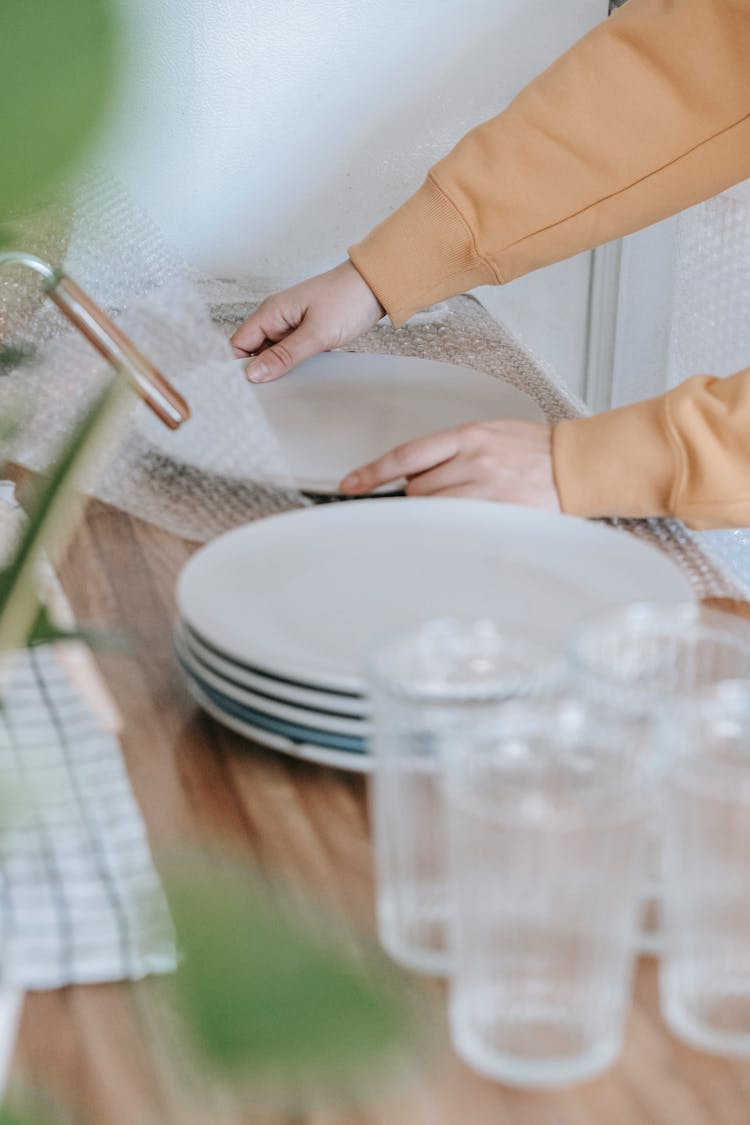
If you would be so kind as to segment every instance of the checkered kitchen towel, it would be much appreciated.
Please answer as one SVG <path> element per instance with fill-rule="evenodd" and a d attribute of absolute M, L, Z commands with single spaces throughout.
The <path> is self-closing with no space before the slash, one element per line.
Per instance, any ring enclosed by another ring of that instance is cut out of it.
<path fill-rule="evenodd" d="M 0 702 L 0 990 L 5 997 L 27 989 L 49 989 L 67 984 L 138 978 L 175 968 L 176 960 L 171 921 L 150 852 L 142 818 L 127 777 L 116 732 L 119 718 L 100 681 L 91 657 L 80 645 L 46 646 L 16 654 L 3 672 Z M 11 482 L 0 481 L 0 564 L 23 524 Z M 62 625 L 72 625 L 73 616 L 51 568 L 43 568 L 49 608 Z"/>
<path fill-rule="evenodd" d="M 125 771 L 118 740 L 94 714 L 53 648 L 41 648 L 17 655 L 5 684 L 0 712 L 0 971 L 4 986 L 31 989 L 136 977 L 175 968 L 175 956 L 170 918 L 150 854 L 144 826 Z"/>

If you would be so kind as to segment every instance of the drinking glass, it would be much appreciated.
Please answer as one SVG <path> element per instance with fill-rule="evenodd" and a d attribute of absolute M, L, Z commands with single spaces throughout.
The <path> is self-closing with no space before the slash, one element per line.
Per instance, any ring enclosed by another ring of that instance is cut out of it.
<path fill-rule="evenodd" d="M 632 721 L 626 716 L 604 716 L 598 709 L 571 699 L 511 704 L 489 723 L 469 724 L 455 734 L 446 757 L 445 781 L 451 884 L 454 907 L 451 941 L 454 960 L 449 1001 L 451 1033 L 455 1048 L 469 1065 L 491 1078 L 523 1087 L 565 1086 L 591 1077 L 608 1067 L 621 1051 L 624 1022 L 630 999 L 644 839 L 652 783 L 648 758 L 632 736 Z"/>
<path fill-rule="evenodd" d="M 568 649 L 569 667 L 577 688 L 603 703 L 646 710 L 661 706 L 666 699 L 688 696 L 698 689 L 724 680 L 750 677 L 750 622 L 727 613 L 705 609 L 698 603 L 633 603 L 592 616 L 573 631 Z"/>
<path fill-rule="evenodd" d="M 448 929 L 450 906 L 447 891 L 443 800 L 441 783 L 443 752 L 452 731 L 491 713 L 508 700 L 539 690 L 553 678 L 551 657 L 544 645 L 510 632 L 494 621 L 462 622 L 445 620 L 428 622 L 383 643 L 369 664 L 369 689 L 373 710 L 373 745 L 375 768 L 369 788 L 374 832 L 378 929 L 381 944 L 396 961 L 413 970 L 439 975 L 449 972 Z"/>
<path fill-rule="evenodd" d="M 680 706 L 663 735 L 675 754 L 667 777 L 666 824 L 664 858 L 665 950 L 660 968 L 661 1005 L 664 1018 L 676 1035 L 701 1049 L 721 1054 L 750 1056 L 750 682 L 727 682 Z"/>
<path fill-rule="evenodd" d="M 572 688 L 602 706 L 627 710 L 639 719 L 641 726 L 638 739 L 654 742 L 654 722 L 670 702 L 689 697 L 702 688 L 724 680 L 750 677 L 750 623 L 727 613 L 708 610 L 696 603 L 655 604 L 636 603 L 599 614 L 582 623 L 572 634 L 568 650 L 568 664 Z M 640 952 L 659 954 L 663 943 L 661 912 L 661 814 L 656 803 L 645 863 Z"/>

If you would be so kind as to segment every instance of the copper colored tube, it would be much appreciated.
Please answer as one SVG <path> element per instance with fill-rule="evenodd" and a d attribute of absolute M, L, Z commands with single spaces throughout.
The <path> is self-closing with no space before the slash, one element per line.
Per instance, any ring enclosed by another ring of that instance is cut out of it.
<path fill-rule="evenodd" d="M 71 279 L 35 255 L 19 250 L 0 252 L 0 265 L 23 265 L 42 276 L 45 291 L 67 318 L 114 367 L 128 377 L 136 392 L 163 422 L 171 429 L 176 429 L 190 417 L 190 408 L 184 399 L 91 298 Z"/>
<path fill-rule="evenodd" d="M 186 401 L 149 361 L 144 357 L 130 340 L 72 279 L 62 274 L 55 274 L 53 279 L 45 279 L 45 288 L 49 296 L 66 316 L 86 337 L 95 348 L 119 370 L 129 378 L 140 397 L 169 428 L 176 429 L 190 417 L 190 409 Z"/>

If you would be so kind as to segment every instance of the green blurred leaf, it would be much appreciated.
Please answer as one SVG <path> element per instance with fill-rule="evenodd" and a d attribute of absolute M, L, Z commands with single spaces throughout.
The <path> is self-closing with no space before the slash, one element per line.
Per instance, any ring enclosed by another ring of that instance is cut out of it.
<path fill-rule="evenodd" d="M 0 1125 L 53 1125 L 53 1118 L 46 1116 L 42 1116 L 38 1113 L 34 1111 L 15 1110 L 10 1108 L 0 1108 Z"/>
<path fill-rule="evenodd" d="M 16 1092 L 0 1109 L 0 1125 L 74 1125 L 78 1119 L 67 1106 L 61 1105 L 59 1098 L 38 1089 L 25 1088 L 21 1096 Z"/>
<path fill-rule="evenodd" d="M 280 909 L 248 874 L 203 865 L 167 877 L 167 889 L 183 958 L 176 980 L 177 1000 L 201 1052 L 210 1066 L 229 1075 L 243 1074 L 259 1080 L 301 1078 L 336 1082 L 339 1087 L 364 1070 L 365 1065 L 392 1053 L 409 1038 L 410 1017 L 403 999 L 397 996 L 390 974 L 368 970 L 340 952 L 334 943 Z"/>
<path fill-rule="evenodd" d="M 25 211 L 45 194 L 80 155 L 101 120 L 113 82 L 115 67 L 115 23 L 110 0 L 2 0 L 0 7 L 0 217 Z"/>
<path fill-rule="evenodd" d="M 50 615 L 46 605 L 39 603 L 36 618 L 27 637 L 26 644 L 30 647 L 58 642 L 76 641 L 85 644 L 90 648 L 97 651 L 124 653 L 130 649 L 128 638 L 121 633 L 76 624 L 74 628 L 62 628 L 56 624 Z"/>
<path fill-rule="evenodd" d="M 39 618 L 38 574 L 41 557 L 46 552 L 53 560 L 64 548 L 75 529 L 81 504 L 79 490 L 87 472 L 99 456 L 108 438 L 113 420 L 127 391 L 122 380 L 114 378 L 81 419 L 50 473 L 39 482 L 27 511 L 28 517 L 11 562 L 0 573 L 0 653 L 23 646 Z"/>
<path fill-rule="evenodd" d="M 27 348 L 12 347 L 0 348 L 0 375 L 6 374 L 25 363 L 30 361 L 33 357 L 33 352 Z"/>

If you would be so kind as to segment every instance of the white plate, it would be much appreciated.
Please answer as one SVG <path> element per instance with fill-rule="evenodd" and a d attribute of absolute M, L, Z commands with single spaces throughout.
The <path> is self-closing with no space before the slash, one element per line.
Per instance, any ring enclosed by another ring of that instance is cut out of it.
<path fill-rule="evenodd" d="M 326 690 L 318 690 L 302 687 L 288 681 L 264 674 L 262 670 L 247 667 L 206 646 L 184 622 L 179 622 L 176 628 L 176 634 L 181 642 L 198 661 L 224 679 L 278 701 L 307 709 L 329 711 L 344 716 L 362 717 L 369 714 L 370 708 L 369 702 L 362 696 L 344 695 Z"/>
<path fill-rule="evenodd" d="M 187 684 L 189 692 L 202 709 L 219 723 L 259 745 L 270 748 L 295 758 L 321 765 L 358 773 L 370 773 L 374 765 L 370 754 L 361 754 L 324 748 L 296 742 L 260 729 L 246 722 L 225 713 L 208 698 L 192 680 L 187 680 Z"/>
<path fill-rule="evenodd" d="M 482 501 L 402 498 L 366 500 L 293 511 L 235 529 L 198 551 L 187 564 L 178 580 L 177 597 L 180 616 L 211 645 L 235 659 L 313 688 L 347 692 L 363 691 L 363 659 L 378 637 L 433 617 L 493 618 L 559 645 L 570 627 L 587 613 L 635 600 L 674 601 L 692 598 L 689 581 L 667 556 L 624 532 L 579 519 Z"/>
<path fill-rule="evenodd" d="M 256 728 L 298 743 L 313 745 L 326 749 L 360 754 L 368 752 L 367 741 L 360 737 L 330 732 L 325 732 L 313 727 L 301 726 L 252 709 L 219 692 L 190 670 L 186 665 L 182 665 L 183 674 L 188 682 L 193 682 L 208 700 L 225 713 Z"/>
<path fill-rule="evenodd" d="M 175 646 L 179 657 L 189 670 L 199 677 L 210 687 L 239 703 L 271 717 L 326 733 L 332 733 L 365 738 L 372 732 L 370 723 L 317 710 L 310 710 L 279 702 L 264 695 L 259 695 L 219 675 L 193 655 L 182 638 L 176 633 Z"/>
<path fill-rule="evenodd" d="M 210 387 L 198 382 L 202 372 L 190 373 L 191 382 L 180 389 L 212 421 L 193 432 L 189 423 L 175 433 L 144 420 L 144 436 L 162 454 L 207 473 L 217 474 L 217 450 L 209 436 L 221 443 L 222 434 L 235 432 L 238 395 L 254 395 L 261 404 L 269 424 L 279 442 L 286 468 L 301 490 L 324 495 L 337 495 L 339 482 L 351 469 L 376 457 L 399 443 L 463 423 L 505 417 L 543 422 L 543 411 L 524 393 L 505 382 L 463 366 L 410 357 L 329 352 L 310 359 L 285 378 L 266 385 L 250 385 L 244 377 L 245 360 L 209 371 Z M 230 472 L 244 478 L 242 452 L 238 450 Z"/>

